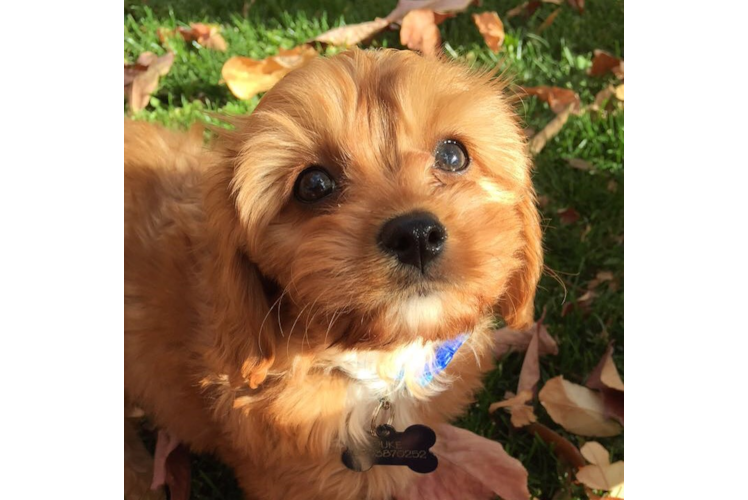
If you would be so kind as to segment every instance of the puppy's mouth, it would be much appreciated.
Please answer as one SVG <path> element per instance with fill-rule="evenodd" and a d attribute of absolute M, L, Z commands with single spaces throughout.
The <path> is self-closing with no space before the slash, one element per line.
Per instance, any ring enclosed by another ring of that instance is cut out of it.
<path fill-rule="evenodd" d="M 422 270 L 407 266 L 399 266 L 396 275 L 392 277 L 393 285 L 394 290 L 403 293 L 408 296 L 412 295 L 424 297 L 445 290 L 452 282 L 439 270 L 438 266 L 434 265 Z"/>

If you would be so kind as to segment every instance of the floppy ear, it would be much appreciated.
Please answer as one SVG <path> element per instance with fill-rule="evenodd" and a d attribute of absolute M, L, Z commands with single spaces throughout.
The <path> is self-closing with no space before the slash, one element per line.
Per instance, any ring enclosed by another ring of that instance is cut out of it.
<path fill-rule="evenodd" d="M 229 375 L 231 384 L 235 386 L 247 384 L 254 390 L 264 381 L 275 359 L 275 321 L 266 320 L 269 310 L 269 303 L 259 269 L 249 258 L 245 250 L 247 232 L 240 222 L 231 185 L 234 174 L 233 158 L 228 154 L 209 169 L 206 175 L 204 197 L 211 259 L 208 280 L 212 299 L 209 319 L 212 325 L 213 341 L 211 352 L 219 370 Z"/>
<path fill-rule="evenodd" d="M 522 224 L 521 235 L 523 244 L 517 256 L 521 263 L 519 267 L 510 278 L 507 289 L 499 303 L 500 312 L 506 323 L 510 328 L 520 331 L 527 329 L 534 322 L 534 300 L 536 289 L 542 270 L 542 238 L 539 215 L 536 206 L 535 194 L 530 184 L 525 191 L 525 195 L 516 207 Z"/>

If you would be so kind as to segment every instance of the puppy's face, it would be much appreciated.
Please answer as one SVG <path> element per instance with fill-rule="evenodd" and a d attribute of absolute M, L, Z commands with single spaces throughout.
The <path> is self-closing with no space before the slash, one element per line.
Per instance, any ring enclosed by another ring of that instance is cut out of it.
<path fill-rule="evenodd" d="M 230 188 L 248 256 L 264 276 L 276 281 L 283 296 L 270 299 L 286 335 L 305 337 L 312 344 L 382 347 L 423 339 L 447 339 L 470 330 L 498 309 L 511 326 L 520 327 L 532 320 L 532 302 L 540 266 L 540 235 L 522 134 L 497 82 L 453 64 L 398 51 L 365 52 L 355 51 L 327 59 L 321 58 L 287 76 L 266 95 L 252 115 L 240 121 L 225 153 L 232 170 Z"/>

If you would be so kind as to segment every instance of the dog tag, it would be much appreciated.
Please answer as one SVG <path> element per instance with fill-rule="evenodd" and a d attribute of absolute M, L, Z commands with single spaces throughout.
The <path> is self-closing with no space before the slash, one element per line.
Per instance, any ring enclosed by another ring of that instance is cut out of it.
<path fill-rule="evenodd" d="M 405 466 L 418 473 L 428 473 L 434 471 L 438 465 L 438 458 L 428 450 L 436 443 L 436 433 L 430 428 L 424 425 L 412 425 L 402 432 L 397 432 L 391 425 L 383 424 L 376 427 L 376 438 L 370 447 L 357 450 L 347 449 L 343 452 L 342 461 L 349 469 L 359 472 L 368 470 L 375 465 Z"/>

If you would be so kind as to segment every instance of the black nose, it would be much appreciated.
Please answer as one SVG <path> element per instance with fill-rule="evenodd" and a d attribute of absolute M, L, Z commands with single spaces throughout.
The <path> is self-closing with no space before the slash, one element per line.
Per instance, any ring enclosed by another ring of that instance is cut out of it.
<path fill-rule="evenodd" d="M 379 235 L 379 243 L 385 251 L 396 256 L 400 262 L 416 267 L 423 272 L 428 264 L 442 252 L 447 235 L 445 229 L 432 214 L 421 212 L 415 212 L 394 218 L 385 223 Z"/>

